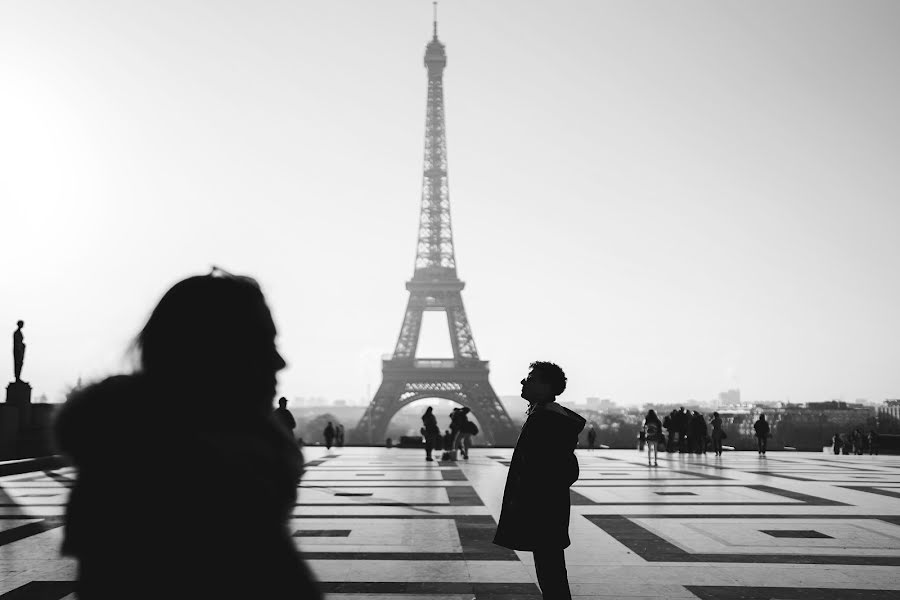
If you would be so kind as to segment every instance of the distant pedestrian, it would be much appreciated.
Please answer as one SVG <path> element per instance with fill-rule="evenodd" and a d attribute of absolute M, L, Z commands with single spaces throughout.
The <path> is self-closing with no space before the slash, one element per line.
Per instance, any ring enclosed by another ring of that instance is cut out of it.
<path fill-rule="evenodd" d="M 468 460 L 472 436 L 478 433 L 477 426 L 467 418 L 470 411 L 469 407 L 464 407 L 460 412 L 461 415 L 460 420 L 459 443 L 459 448 L 462 452 L 464 460 Z"/>
<path fill-rule="evenodd" d="M 441 459 L 443 461 L 449 461 L 453 459 L 451 452 L 453 445 L 454 439 L 454 435 L 448 428 L 444 433 L 442 437 L 443 451 Z"/>
<path fill-rule="evenodd" d="M 707 433 L 707 427 L 703 414 L 695 410 L 691 411 L 689 440 L 692 452 L 699 455 L 705 453 L 706 449 Z"/>
<path fill-rule="evenodd" d="M 855 446 L 856 454 L 860 455 L 864 454 L 866 450 L 867 440 L 867 436 L 863 434 L 862 430 L 860 428 L 856 428 L 854 432 L 855 440 Z"/>
<path fill-rule="evenodd" d="M 441 435 L 438 427 L 436 418 L 433 412 L 433 407 L 429 406 L 422 416 L 423 427 L 421 428 L 421 432 L 425 441 L 426 461 L 433 461 L 432 453 L 435 448 L 440 449 L 440 441 Z"/>
<path fill-rule="evenodd" d="M 754 424 L 755 435 L 757 439 L 759 455 L 763 456 L 766 454 L 767 444 L 767 440 L 770 435 L 770 428 L 768 423 L 765 418 L 765 415 L 761 413 L 758 420 Z"/>
<path fill-rule="evenodd" d="M 839 433 L 835 433 L 832 439 L 833 454 L 838 455 L 841 453 L 842 443 L 841 435 Z"/>
<path fill-rule="evenodd" d="M 331 448 L 335 435 L 335 429 L 331 421 L 329 421 L 323 432 L 327 450 Z"/>
<path fill-rule="evenodd" d="M 527 417 L 517 441 L 510 464 L 494 543 L 510 549 L 533 552 L 536 574 L 544 600 L 571 600 L 566 568 L 564 549 L 569 546 L 570 488 L 579 476 L 578 462 L 574 453 L 580 433 L 585 425 L 585 419 L 554 401 L 566 388 L 566 378 L 561 368 L 553 363 L 535 362 L 530 365 L 530 374 L 523 380 L 521 396 L 529 402 Z"/>
<path fill-rule="evenodd" d="M 592 423 L 589 427 L 587 434 L 588 446 L 590 450 L 594 449 L 596 445 L 597 434 Z"/>
<path fill-rule="evenodd" d="M 344 446 L 344 427 L 342 424 L 338 424 L 335 430 L 335 443 L 336 447 L 340 448 Z"/>
<path fill-rule="evenodd" d="M 284 396 L 278 399 L 278 408 L 273 411 L 273 417 L 278 424 L 285 430 L 293 440 L 294 436 L 293 432 L 296 427 L 296 420 L 290 411 L 286 408 L 287 400 Z"/>
<path fill-rule="evenodd" d="M 871 429 L 868 435 L 868 439 L 869 455 L 878 455 L 879 453 L 878 442 L 879 444 L 879 435 L 877 431 L 873 429 Z"/>
<path fill-rule="evenodd" d="M 712 428 L 711 435 L 711 440 L 714 452 L 716 456 L 722 456 L 722 441 L 725 435 L 725 433 L 722 427 L 722 420 L 718 412 L 714 412 L 710 422 Z"/>
<path fill-rule="evenodd" d="M 652 466 L 657 466 L 657 460 L 658 446 L 659 442 L 663 440 L 662 433 L 662 424 L 654 410 L 650 409 L 648 412 L 643 423 L 642 429 L 645 433 L 648 455 L 648 466 L 651 466 L 651 456 L 652 458 Z"/>
<path fill-rule="evenodd" d="M 688 446 L 687 434 L 690 415 L 682 406 L 675 415 L 675 425 L 677 437 L 677 445 L 679 453 L 685 453 L 689 451 Z"/>
<path fill-rule="evenodd" d="M 666 452 L 672 452 L 674 443 L 674 416 L 676 411 L 674 410 L 663 418 L 663 427 L 666 432 L 666 441 L 665 448 Z"/>
<path fill-rule="evenodd" d="M 452 460 L 457 460 L 457 450 L 459 441 L 461 424 L 462 423 L 461 414 L 462 407 L 458 407 L 451 410 L 450 416 L 450 431 L 452 435 L 452 439 L 450 451 Z"/>

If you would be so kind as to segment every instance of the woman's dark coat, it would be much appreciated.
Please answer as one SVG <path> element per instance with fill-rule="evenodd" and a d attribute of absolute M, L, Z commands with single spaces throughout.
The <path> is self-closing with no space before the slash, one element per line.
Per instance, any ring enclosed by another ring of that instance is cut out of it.
<path fill-rule="evenodd" d="M 151 390 L 142 376 L 119 376 L 73 393 L 56 418 L 55 431 L 59 448 L 72 459 L 78 474 L 67 505 L 62 552 L 79 560 L 77 596 L 84 600 L 103 598 L 213 598 L 322 599 L 312 575 L 299 555 L 287 523 L 296 501 L 296 490 L 302 470 L 302 457 L 297 446 L 269 414 L 227 414 L 223 399 L 212 399 L 201 409 L 196 399 L 177 398 L 177 390 Z"/>
<path fill-rule="evenodd" d="M 569 488 L 579 477 L 579 467 L 574 452 L 580 434 L 586 422 L 582 416 L 553 402 L 535 409 L 527 419 L 519 436 L 509 468 L 500 517 L 493 543 L 515 550 L 560 549 L 570 546 L 568 531 L 570 510 Z"/>

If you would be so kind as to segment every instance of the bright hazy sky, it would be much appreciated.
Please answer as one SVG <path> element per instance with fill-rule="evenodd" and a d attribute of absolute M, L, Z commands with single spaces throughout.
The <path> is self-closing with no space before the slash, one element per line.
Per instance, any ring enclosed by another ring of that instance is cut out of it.
<path fill-rule="evenodd" d="M 440 36 L 449 54 L 445 76 L 451 200 L 459 276 L 467 283 L 463 296 L 480 355 L 491 362 L 491 380 L 499 395 L 516 394 L 530 360 L 554 360 L 570 375 L 569 401 L 599 395 L 625 404 L 709 399 L 736 385 L 748 401 L 900 398 L 900 191 L 900 4 L 894 1 L 579 1 L 445 0 L 440 7 Z M 431 4 L 428 0 L 156 1 L 7 1 L 0 3 L 0 265 L 0 333 L 8 337 L 22 317 L 28 349 L 23 377 L 56 402 L 81 374 L 86 380 L 122 370 L 125 350 L 164 291 L 178 279 L 218 266 L 257 277 L 269 297 L 289 367 L 280 376 L 281 394 L 359 400 L 380 383 L 380 356 L 393 351 L 408 296 L 403 283 L 412 275 L 420 195 L 426 90 L 423 54 L 431 33 Z M 8 341 L 2 355 L 2 378 L 13 376 Z M 431 335 L 422 344 L 433 353 L 441 340 Z"/>

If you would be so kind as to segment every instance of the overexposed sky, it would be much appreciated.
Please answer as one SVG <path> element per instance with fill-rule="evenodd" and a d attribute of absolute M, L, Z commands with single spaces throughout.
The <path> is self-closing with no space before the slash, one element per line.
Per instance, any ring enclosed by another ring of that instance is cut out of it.
<path fill-rule="evenodd" d="M 569 374 L 569 400 L 601 395 L 625 404 L 709 399 L 736 385 L 750 401 L 900 398 L 900 234 L 900 5 L 893 1 L 581 1 L 445 0 L 440 7 L 440 36 L 449 54 L 445 82 L 451 201 L 459 276 L 468 284 L 463 296 L 481 357 L 491 361 L 492 382 L 499 395 L 516 394 L 529 361 L 556 360 Z M 23 318 L 28 350 L 23 378 L 55 402 L 81 374 L 86 380 L 121 370 L 125 350 L 162 294 L 176 280 L 217 265 L 258 278 L 273 309 L 288 367 L 279 378 L 282 395 L 360 399 L 380 383 L 380 357 L 395 345 L 407 298 L 404 282 L 412 275 L 421 185 L 426 83 L 423 53 L 432 32 L 429 0 L 155 1 L 0 1 L 0 334 L 8 336 Z M 12 379 L 12 352 L 4 350 L 0 376 Z M 424 349 L 441 345 L 430 335 Z"/>

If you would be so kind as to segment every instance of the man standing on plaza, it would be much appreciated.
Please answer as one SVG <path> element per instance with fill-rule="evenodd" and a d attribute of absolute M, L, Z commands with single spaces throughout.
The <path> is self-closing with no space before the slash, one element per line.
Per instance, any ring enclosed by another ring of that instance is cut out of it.
<path fill-rule="evenodd" d="M 765 456 L 767 448 L 767 440 L 770 434 L 770 427 L 765 418 L 765 414 L 760 414 L 759 419 L 754 424 L 755 436 L 757 437 L 758 445 L 758 451 L 760 456 Z"/>
<path fill-rule="evenodd" d="M 290 410 L 286 408 L 287 403 L 287 399 L 283 396 L 278 399 L 278 408 L 274 410 L 274 417 L 277 423 L 282 426 L 285 431 L 290 435 L 291 439 L 295 439 L 293 433 L 296 426 L 296 421 Z"/>
<path fill-rule="evenodd" d="M 563 550 L 571 544 L 568 532 L 570 509 L 569 487 L 578 479 L 579 467 L 574 453 L 579 435 L 586 423 L 585 419 L 554 401 L 566 388 L 566 376 L 559 366 L 548 362 L 533 362 L 527 377 L 522 380 L 522 397 L 529 402 L 526 421 L 519 436 L 509 468 L 498 526 L 493 543 L 511 549 L 533 552 L 537 577 L 544 600 L 571 600 Z"/>

